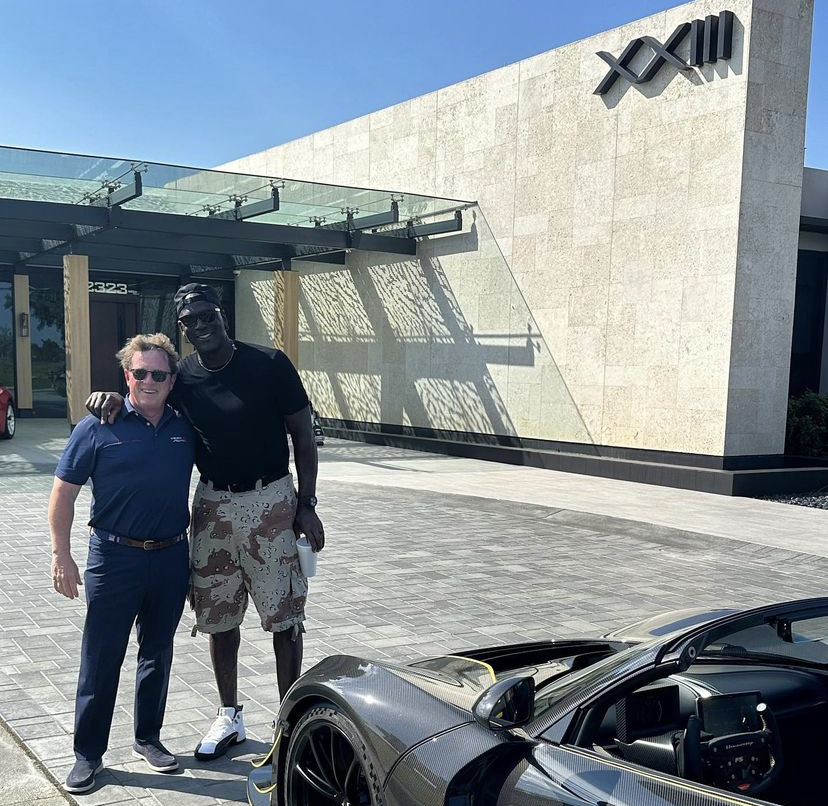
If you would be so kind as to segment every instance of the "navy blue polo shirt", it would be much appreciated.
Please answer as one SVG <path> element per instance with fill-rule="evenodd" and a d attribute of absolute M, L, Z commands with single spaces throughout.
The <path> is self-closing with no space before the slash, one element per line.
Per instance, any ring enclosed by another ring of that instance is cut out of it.
<path fill-rule="evenodd" d="M 57 477 L 71 484 L 82 485 L 91 478 L 93 495 L 89 525 L 114 534 L 139 540 L 162 540 L 179 534 L 187 528 L 189 521 L 189 490 L 194 457 L 195 435 L 188 421 L 167 405 L 157 428 L 135 410 L 128 397 L 115 423 L 102 425 L 97 417 L 89 415 L 74 428 L 55 472 Z"/>

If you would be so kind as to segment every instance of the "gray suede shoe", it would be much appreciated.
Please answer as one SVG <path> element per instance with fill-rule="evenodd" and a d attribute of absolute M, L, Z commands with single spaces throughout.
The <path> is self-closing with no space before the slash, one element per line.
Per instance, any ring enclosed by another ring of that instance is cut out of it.
<path fill-rule="evenodd" d="M 133 755 L 139 758 L 143 758 L 151 769 L 158 772 L 172 772 L 178 769 L 179 764 L 175 756 L 168 751 L 158 740 L 137 742 L 137 739 L 133 745 Z"/>
<path fill-rule="evenodd" d="M 102 771 L 104 767 L 100 759 L 91 761 L 82 759 L 76 761 L 65 782 L 64 787 L 65 791 L 76 794 L 88 792 L 94 787 L 95 783 L 96 775 Z"/>

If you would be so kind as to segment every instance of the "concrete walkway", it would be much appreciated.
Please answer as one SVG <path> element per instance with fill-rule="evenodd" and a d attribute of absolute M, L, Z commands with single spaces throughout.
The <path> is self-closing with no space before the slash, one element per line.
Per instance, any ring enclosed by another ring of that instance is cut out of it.
<path fill-rule="evenodd" d="M 568 635 L 598 633 L 658 611 L 696 605 L 743 605 L 822 594 L 828 571 L 828 512 L 768 502 L 739 499 L 331 440 L 320 452 L 320 510 L 329 538 L 308 604 L 305 669 L 332 652 L 405 660 L 471 647 Z M 176 654 L 163 739 L 183 764 L 178 775 L 155 774 L 130 756 L 135 644 L 125 662 L 106 766 L 93 793 L 74 799 L 60 794 L 53 781 L 62 781 L 71 765 L 72 714 L 84 605 L 61 598 L 50 587 L 46 508 L 54 466 L 68 433 L 64 422 L 22 420 L 14 441 L 0 444 L 0 754 L 9 764 L 0 770 L 0 803 L 28 802 L 41 806 L 67 801 L 83 804 L 208 805 L 245 802 L 244 783 L 251 757 L 265 748 L 278 703 L 269 639 L 250 612 L 242 632 L 240 681 L 249 739 L 212 765 L 195 762 L 191 751 L 213 718 L 216 702 L 205 638 L 189 636 L 193 615 L 186 611 L 176 638 Z M 86 489 L 79 498 L 73 541 L 75 558 L 84 565 Z"/>
<path fill-rule="evenodd" d="M 31 757 L 20 741 L 1 720 L 0 722 L 0 790 L 3 806 L 66 806 L 68 799 L 66 795 L 58 789 L 53 779 L 45 768 Z"/>
<path fill-rule="evenodd" d="M 399 456 L 398 462 L 391 456 L 384 460 L 365 463 L 359 455 L 371 447 L 339 442 L 337 447 L 326 449 L 330 463 L 325 465 L 325 479 L 478 497 L 494 500 L 552 507 L 721 537 L 828 557 L 828 511 L 748 498 L 730 497 L 679 489 L 474 460 L 394 450 Z"/>

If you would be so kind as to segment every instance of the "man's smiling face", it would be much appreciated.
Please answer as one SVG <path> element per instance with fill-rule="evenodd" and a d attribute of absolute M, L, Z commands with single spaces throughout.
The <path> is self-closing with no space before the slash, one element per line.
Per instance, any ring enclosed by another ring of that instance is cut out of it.
<path fill-rule="evenodd" d="M 196 303 L 182 311 L 178 320 L 182 330 L 187 338 L 197 351 L 205 353 L 210 353 L 218 350 L 226 343 L 227 337 L 224 319 L 221 309 L 211 303 L 203 302 Z"/>
<path fill-rule="evenodd" d="M 143 414 L 153 414 L 163 410 L 168 396 L 175 382 L 175 376 L 171 375 L 167 353 L 162 350 L 154 349 L 143 351 L 136 351 L 132 358 L 130 370 L 124 370 L 125 379 L 129 390 L 129 397 L 134 407 Z M 153 378 L 152 371 L 166 373 L 165 379 L 160 381 Z M 139 375 L 146 371 L 145 377 L 140 380 L 134 376 L 136 369 Z"/>

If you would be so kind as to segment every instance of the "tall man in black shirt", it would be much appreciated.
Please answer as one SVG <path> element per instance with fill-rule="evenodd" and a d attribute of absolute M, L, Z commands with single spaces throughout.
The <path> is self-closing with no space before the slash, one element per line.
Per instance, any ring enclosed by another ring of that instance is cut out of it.
<path fill-rule="evenodd" d="M 179 326 L 196 351 L 179 362 L 178 382 L 169 400 L 191 423 L 200 439 L 196 446 L 196 464 L 201 476 L 194 498 L 191 534 L 192 596 L 198 630 L 210 635 L 210 650 L 221 706 L 213 724 L 196 749 L 195 756 L 204 761 L 222 756 L 231 745 L 244 740 L 245 734 L 237 687 L 239 632 L 249 597 L 253 599 L 264 630 L 272 632 L 279 692 L 282 697 L 300 674 L 303 649 L 302 634 L 307 583 L 298 566 L 296 535 L 304 532 L 315 552 L 324 547 L 324 529 L 316 513 L 317 456 L 308 399 L 296 369 L 281 351 L 229 339 L 226 318 L 214 288 L 193 282 L 180 288 L 174 297 Z M 93 393 L 86 405 L 103 420 L 112 419 L 120 408 L 120 397 L 111 393 Z M 289 452 L 285 426 L 293 442 L 298 494 L 288 470 Z"/>

